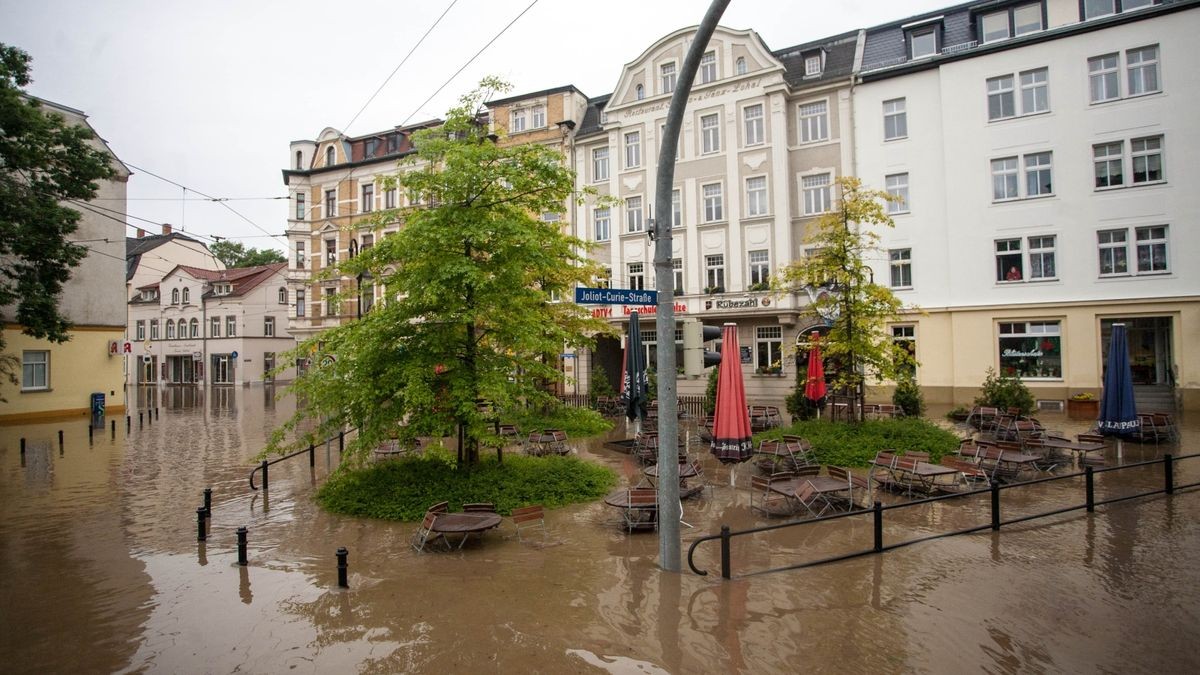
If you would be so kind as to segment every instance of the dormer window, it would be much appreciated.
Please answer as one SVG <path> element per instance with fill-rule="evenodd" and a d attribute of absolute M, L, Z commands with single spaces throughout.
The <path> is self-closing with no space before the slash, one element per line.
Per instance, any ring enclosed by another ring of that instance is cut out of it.
<path fill-rule="evenodd" d="M 232 292 L 232 288 L 231 284 L 225 283 L 219 283 L 214 285 L 214 293 L 219 296 L 227 295 Z"/>
<path fill-rule="evenodd" d="M 907 39 L 909 46 L 910 59 L 914 60 L 934 56 L 940 52 L 940 23 L 934 23 L 917 26 L 907 31 Z"/>
<path fill-rule="evenodd" d="M 745 75 L 748 71 L 746 59 L 743 57 L 738 57 L 735 63 L 735 73 L 738 75 Z"/>
<path fill-rule="evenodd" d="M 1081 7 L 1084 21 L 1100 17 L 1133 10 L 1156 4 L 1161 0 L 1082 0 Z"/>
<path fill-rule="evenodd" d="M 143 290 L 141 293 L 141 300 L 146 301 L 154 300 L 157 295 L 156 291 L 152 290 Z"/>
<path fill-rule="evenodd" d="M 635 89 L 635 100 L 644 100 L 644 88 L 642 84 L 638 84 Z"/>
<path fill-rule="evenodd" d="M 333 147 L 329 146 L 326 150 L 325 166 L 333 166 L 335 162 L 335 151 Z"/>
<path fill-rule="evenodd" d="M 302 152 L 298 150 L 295 154 L 295 170 L 302 170 L 303 166 L 303 156 Z"/>
<path fill-rule="evenodd" d="M 703 54 L 700 64 L 700 79 L 702 84 L 710 83 L 717 79 L 717 61 L 715 51 L 708 51 Z"/>
<path fill-rule="evenodd" d="M 674 91 L 676 84 L 676 66 L 674 62 L 664 64 L 660 67 L 661 73 L 661 93 L 670 93 Z"/>
<path fill-rule="evenodd" d="M 804 77 L 815 77 L 820 75 L 822 71 L 822 52 L 813 52 L 804 56 Z"/>
<path fill-rule="evenodd" d="M 976 33 L 980 43 L 988 43 L 1043 30 L 1044 26 L 1042 4 L 1038 2 L 1013 6 L 997 11 L 981 15 L 977 19 Z"/>

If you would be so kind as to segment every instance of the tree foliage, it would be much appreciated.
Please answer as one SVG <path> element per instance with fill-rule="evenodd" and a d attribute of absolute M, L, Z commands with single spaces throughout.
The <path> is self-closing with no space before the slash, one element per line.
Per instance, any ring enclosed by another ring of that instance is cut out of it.
<path fill-rule="evenodd" d="M 869 260 L 880 253 L 878 246 L 879 235 L 870 228 L 874 226 L 893 227 L 893 222 L 886 213 L 883 205 L 898 198 L 885 192 L 866 188 L 857 177 L 842 177 L 835 180 L 835 188 L 840 194 L 835 208 L 811 224 L 806 244 L 815 249 L 814 254 L 799 259 L 782 269 L 772 283 L 776 290 L 797 291 L 810 288 L 813 294 L 811 309 L 832 326 L 822 344 L 824 357 L 833 362 L 852 366 L 832 369 L 827 375 L 831 387 L 857 392 L 868 376 L 880 379 L 893 379 L 913 362 L 908 353 L 894 345 L 886 324 L 899 318 L 903 305 L 887 287 L 875 282 Z"/>
<path fill-rule="evenodd" d="M 229 268 L 245 268 L 282 262 L 286 260 L 280 252 L 271 248 L 258 249 L 253 247 L 249 248 L 238 242 L 222 240 L 213 243 L 209 248 L 213 255 Z"/>
<path fill-rule="evenodd" d="M 69 241 L 69 236 L 76 231 L 80 213 L 66 203 L 92 199 L 98 188 L 96 181 L 115 176 L 107 153 L 88 144 L 94 136 L 87 127 L 68 123 L 61 116 L 44 111 L 40 102 L 25 95 L 24 88 L 30 84 L 28 53 L 0 43 L 0 302 L 4 320 L 18 323 L 26 334 L 56 342 L 68 341 L 70 322 L 59 311 L 59 296 L 72 271 L 86 256 L 87 248 Z M 15 383 L 15 359 L 9 354 L 0 358 L 0 374 Z M 0 335 L 0 353 L 5 347 Z M 8 309 L 15 305 L 15 315 Z"/>
<path fill-rule="evenodd" d="M 985 379 L 981 386 L 981 395 L 975 399 L 974 404 L 978 406 L 996 407 L 1003 411 L 1010 408 L 1018 409 L 1022 415 L 1032 413 L 1036 403 L 1032 394 L 1026 385 L 1015 375 L 998 374 L 993 368 L 988 368 Z"/>
<path fill-rule="evenodd" d="M 600 270 L 586 259 L 586 243 L 562 233 L 559 223 L 541 221 L 539 214 L 562 211 L 573 194 L 574 177 L 556 150 L 540 145 L 503 145 L 488 138 L 489 130 L 479 123 L 479 105 L 507 84 L 486 78 L 477 90 L 463 97 L 442 126 L 415 133 L 416 156 L 402 164 L 400 172 L 382 182 L 416 197 L 417 205 L 375 214 L 375 227 L 399 218 L 402 228 L 326 274 L 364 279 L 363 285 L 380 284 L 387 298 L 360 319 L 326 331 L 298 346 L 297 355 L 312 358 L 313 367 L 291 386 L 305 404 L 276 435 L 273 450 L 284 450 L 286 432 L 307 427 L 314 438 L 332 434 L 344 424 L 360 430 L 349 450 L 363 457 L 382 439 L 444 435 L 460 424 L 466 433 L 465 462 L 474 463 L 479 445 L 491 442 L 493 411 L 480 409 L 479 400 L 500 411 L 557 404 L 541 383 L 563 380 L 562 372 L 544 355 L 590 344 L 589 336 L 609 329 L 574 303 L 553 301 L 595 277 Z"/>

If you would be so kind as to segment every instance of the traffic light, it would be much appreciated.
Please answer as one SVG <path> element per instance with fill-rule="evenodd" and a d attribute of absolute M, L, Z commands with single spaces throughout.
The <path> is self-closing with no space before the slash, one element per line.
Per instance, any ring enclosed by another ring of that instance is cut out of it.
<path fill-rule="evenodd" d="M 721 356 L 718 352 L 703 350 L 703 343 L 720 338 L 722 331 L 720 327 L 706 326 L 695 319 L 686 319 L 683 325 L 684 371 L 686 376 L 690 378 L 697 378 L 703 375 L 704 369 L 719 364 Z"/>

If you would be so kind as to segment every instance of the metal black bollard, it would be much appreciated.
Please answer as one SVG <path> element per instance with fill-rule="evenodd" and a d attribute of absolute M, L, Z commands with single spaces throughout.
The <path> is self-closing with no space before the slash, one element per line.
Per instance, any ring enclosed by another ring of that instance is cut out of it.
<path fill-rule="evenodd" d="M 730 544 L 731 536 L 729 526 L 723 525 L 720 532 L 721 542 L 720 546 L 722 578 L 726 580 L 731 579 L 731 561 Z"/>
<path fill-rule="evenodd" d="M 268 488 L 268 469 L 269 465 L 267 460 L 262 460 L 260 467 L 262 478 L 262 489 L 265 490 Z"/>
<path fill-rule="evenodd" d="M 159 408 L 155 406 L 154 411 L 154 418 L 157 420 L 159 417 Z"/>
<path fill-rule="evenodd" d="M 1170 495 L 1174 493 L 1173 466 L 1173 455 L 1170 453 L 1165 453 L 1163 458 L 1164 466 L 1164 472 L 1165 490 L 1166 494 Z"/>
<path fill-rule="evenodd" d="M 204 502 L 204 507 L 206 514 L 206 518 L 211 519 L 212 493 L 212 488 L 206 488 L 203 490 Z"/>
<path fill-rule="evenodd" d="M 311 443 L 308 447 L 308 451 L 310 463 L 310 468 L 315 468 L 315 445 Z"/>
<path fill-rule="evenodd" d="M 128 434 L 131 430 L 131 416 L 127 415 L 126 418 L 126 433 Z M 115 426 L 115 422 L 114 420 L 114 424 Z"/>
<path fill-rule="evenodd" d="M 348 551 L 345 547 L 341 547 L 336 550 L 338 586 L 342 588 L 348 588 L 348 581 L 347 577 L 348 565 L 347 561 Z"/>
<path fill-rule="evenodd" d="M 344 438 L 345 434 L 344 430 L 339 432 L 339 453 L 344 452 Z"/>
<path fill-rule="evenodd" d="M 114 419 L 115 420 L 111 420 L 110 427 L 111 425 L 111 435 L 113 440 L 115 440 L 116 432 L 116 420 Z"/>
<path fill-rule="evenodd" d="M 247 551 L 247 528 L 243 526 L 238 528 L 236 532 L 237 536 L 238 565 L 245 566 L 248 564 Z"/>
<path fill-rule="evenodd" d="M 144 413 L 140 411 L 139 412 L 139 429 L 142 429 L 144 426 Z"/>
<path fill-rule="evenodd" d="M 881 501 L 875 501 L 872 508 L 873 514 L 874 544 L 874 552 L 883 552 L 883 514 Z"/>
<path fill-rule="evenodd" d="M 57 435 L 58 433 L 58 442 L 60 453 L 63 451 L 64 445 L 64 434 L 63 430 L 58 430 Z"/>
<path fill-rule="evenodd" d="M 198 541 L 206 541 L 206 516 L 204 507 L 202 506 L 196 509 L 197 517 L 197 533 Z"/>
<path fill-rule="evenodd" d="M 88 425 L 88 435 L 89 445 L 92 445 L 93 441 L 93 437 L 94 429 L 93 425 L 90 422 Z"/>
<path fill-rule="evenodd" d="M 997 531 L 1001 528 L 1000 509 L 1000 488 L 998 483 L 993 482 L 991 486 L 991 530 Z"/>
<path fill-rule="evenodd" d="M 1095 511 L 1094 488 L 1094 474 L 1093 467 L 1087 466 L 1085 469 L 1085 483 L 1086 505 L 1086 511 L 1090 513 Z"/>
<path fill-rule="evenodd" d="M 26 450 L 26 440 L 23 436 L 19 441 L 20 453 L 24 457 Z"/>

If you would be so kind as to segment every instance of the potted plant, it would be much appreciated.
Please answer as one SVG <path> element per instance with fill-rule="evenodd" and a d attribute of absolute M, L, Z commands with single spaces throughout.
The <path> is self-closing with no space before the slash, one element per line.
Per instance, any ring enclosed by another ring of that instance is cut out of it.
<path fill-rule="evenodd" d="M 1067 401 L 1067 410 L 1068 418 L 1073 419 L 1096 419 L 1099 415 L 1099 401 L 1094 394 L 1087 392 L 1072 395 Z"/>
<path fill-rule="evenodd" d="M 958 406 L 951 410 L 946 415 L 946 417 L 956 422 L 965 422 L 971 413 L 966 407 Z"/>
<path fill-rule="evenodd" d="M 760 282 L 752 284 L 748 287 L 748 291 L 755 292 L 764 292 L 770 290 L 770 286 L 768 282 Z"/>
<path fill-rule="evenodd" d="M 711 295 L 720 293 L 724 293 L 725 289 L 721 286 L 709 286 L 705 288 L 705 293 Z"/>

